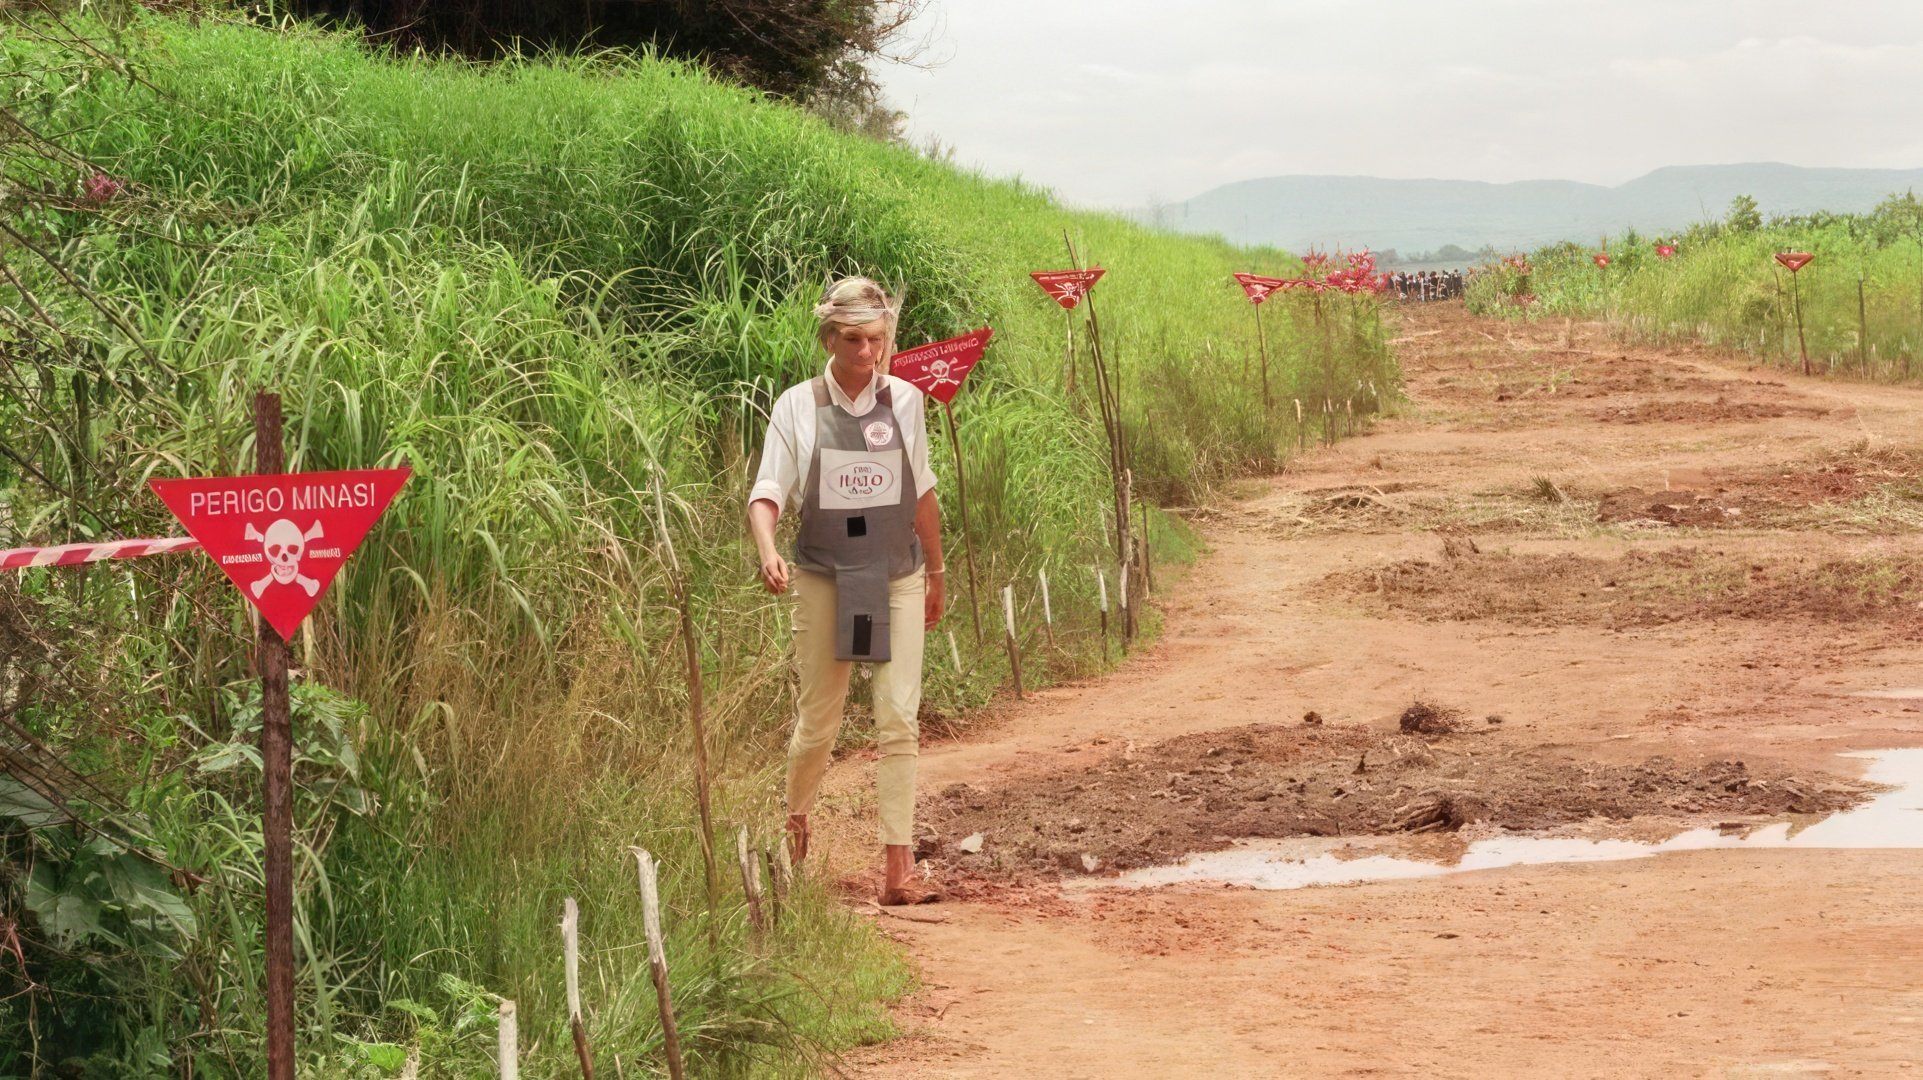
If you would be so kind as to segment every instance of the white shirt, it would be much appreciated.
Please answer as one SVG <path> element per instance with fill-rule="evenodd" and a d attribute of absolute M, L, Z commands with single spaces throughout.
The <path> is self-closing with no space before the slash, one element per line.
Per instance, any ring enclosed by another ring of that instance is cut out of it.
<path fill-rule="evenodd" d="M 813 458 L 817 441 L 817 419 L 811 379 L 786 390 L 772 408 L 757 478 L 747 501 L 769 500 L 782 509 L 801 508 L 806 471 Z M 905 380 L 880 373 L 851 400 L 828 369 L 823 370 L 831 402 L 853 416 L 863 416 L 875 407 L 877 388 L 885 383 L 891 390 L 892 407 L 915 480 L 917 497 L 934 489 L 937 480 L 929 464 L 925 414 L 925 394 Z"/>

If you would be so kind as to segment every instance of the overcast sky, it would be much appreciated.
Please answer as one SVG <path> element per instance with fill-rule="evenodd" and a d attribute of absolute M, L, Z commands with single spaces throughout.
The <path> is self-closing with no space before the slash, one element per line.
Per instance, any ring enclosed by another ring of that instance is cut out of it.
<path fill-rule="evenodd" d="M 929 42 L 929 69 L 885 65 L 877 71 L 917 142 L 932 134 L 957 148 L 957 162 L 1046 184 L 1075 204 L 1114 206 L 1181 200 L 1228 181 L 1297 173 L 1493 180 L 1556 178 L 1616 184 L 1663 165 L 1777 161 L 1803 165 L 1923 167 L 1923 4 L 1913 0 L 1611 0 L 1574 4 L 1513 0 L 930 0 L 915 30 Z"/>

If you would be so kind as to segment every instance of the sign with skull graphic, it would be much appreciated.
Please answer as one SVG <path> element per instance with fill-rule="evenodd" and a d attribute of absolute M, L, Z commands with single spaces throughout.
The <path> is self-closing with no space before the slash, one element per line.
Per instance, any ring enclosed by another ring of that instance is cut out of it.
<path fill-rule="evenodd" d="M 1030 276 L 1044 292 L 1066 310 L 1075 308 L 1105 273 L 1105 269 L 1097 267 L 1085 270 L 1031 272 Z"/>
<path fill-rule="evenodd" d="M 892 357 L 890 373 L 909 382 L 929 396 L 945 404 L 953 400 L 967 375 L 980 360 L 993 333 L 992 329 L 984 327 L 965 335 L 923 345 L 897 353 Z"/>
<path fill-rule="evenodd" d="M 151 488 L 283 639 L 290 638 L 412 473 L 404 468 L 153 480 Z"/>

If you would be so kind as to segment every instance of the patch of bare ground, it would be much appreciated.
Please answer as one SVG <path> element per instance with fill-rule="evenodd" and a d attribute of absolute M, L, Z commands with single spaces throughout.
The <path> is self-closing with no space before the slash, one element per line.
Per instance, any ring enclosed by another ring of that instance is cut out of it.
<path fill-rule="evenodd" d="M 1855 803 L 1866 787 L 1831 776 L 1759 773 L 1735 758 L 1685 765 L 1660 756 L 1635 765 L 1604 765 L 1515 748 L 1470 732 L 1425 737 L 1353 727 L 1260 724 L 1183 737 L 1113 755 L 1095 766 L 1024 777 L 996 786 L 952 784 L 924 808 L 925 850 L 961 878 L 1017 878 L 1133 869 L 1228 846 L 1235 840 L 1444 832 L 1475 824 L 1510 830 L 1544 830 L 1597 819 L 1743 817 L 1833 812 Z M 1404 715 L 1406 725 L 1421 730 L 1491 729 L 1497 718 L 1471 718 L 1419 701 Z"/>
<path fill-rule="evenodd" d="M 1775 468 L 1742 470 L 1724 469 L 1673 478 L 1668 490 L 1646 491 L 1632 487 L 1593 492 L 1598 521 L 1695 527 L 1765 527 L 1796 524 L 1810 507 L 1841 507 L 1857 502 L 1857 515 L 1866 526 L 1891 518 L 1903 524 L 1902 509 L 1923 512 L 1923 450 L 1857 443 L 1806 462 L 1785 463 Z"/>
<path fill-rule="evenodd" d="M 1597 625 L 1621 629 L 1718 618 L 1874 623 L 1913 637 L 1923 632 L 1923 559 L 1908 556 L 1822 557 L 1763 557 L 1705 549 L 1683 547 L 1632 551 L 1614 559 L 1582 555 L 1500 552 L 1446 555 L 1441 560 L 1413 559 L 1331 575 L 1326 584 L 1339 591 L 1368 598 L 1390 610 L 1426 620 L 1490 620 L 1535 627 Z"/>
<path fill-rule="evenodd" d="M 1713 399 L 1657 400 L 1596 410 L 1591 415 L 1600 422 L 1633 424 L 1650 423 L 1702 423 L 1750 421 L 1791 417 L 1821 417 L 1829 415 L 1831 410 L 1818 406 L 1793 404 L 1788 402 L 1733 400 L 1720 396 Z"/>

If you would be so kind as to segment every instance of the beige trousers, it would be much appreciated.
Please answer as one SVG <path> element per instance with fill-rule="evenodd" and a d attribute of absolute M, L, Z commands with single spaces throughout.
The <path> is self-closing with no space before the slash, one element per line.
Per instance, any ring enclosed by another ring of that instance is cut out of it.
<path fill-rule="evenodd" d="M 877 791 L 882 842 L 886 845 L 912 845 L 924 633 L 925 575 L 919 570 L 890 584 L 890 662 L 873 665 L 873 694 L 878 746 Z M 794 639 L 799 674 L 798 717 L 789 748 L 786 801 L 790 815 L 810 813 L 839 732 L 853 663 L 835 659 L 835 592 L 831 576 L 795 569 Z"/>

